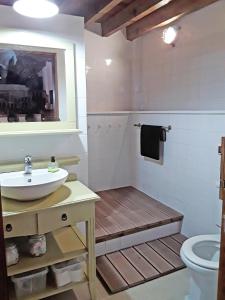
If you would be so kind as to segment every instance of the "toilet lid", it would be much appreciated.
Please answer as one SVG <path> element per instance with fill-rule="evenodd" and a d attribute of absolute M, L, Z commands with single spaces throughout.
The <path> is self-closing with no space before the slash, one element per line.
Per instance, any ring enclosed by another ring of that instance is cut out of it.
<path fill-rule="evenodd" d="M 204 268 L 215 270 L 219 269 L 219 254 L 211 260 L 210 258 L 208 259 L 202 258 L 201 255 L 197 255 L 195 252 L 194 248 L 199 246 L 204 247 L 204 243 L 206 246 L 208 242 L 213 244 L 212 248 L 214 246 L 219 253 L 220 241 L 220 236 L 218 235 L 199 235 L 201 236 L 197 236 L 190 238 L 183 243 L 182 247 L 182 251 L 186 258 L 192 262 L 193 263 Z"/>

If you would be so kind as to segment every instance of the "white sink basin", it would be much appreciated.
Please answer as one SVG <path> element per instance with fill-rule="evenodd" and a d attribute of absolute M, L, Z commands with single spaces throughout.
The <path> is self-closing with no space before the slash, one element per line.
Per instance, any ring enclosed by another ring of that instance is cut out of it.
<path fill-rule="evenodd" d="M 4 173 L 0 175 L 1 194 L 5 197 L 21 201 L 28 201 L 32 200 L 39 199 L 52 193 L 57 190 L 60 186 L 64 184 L 68 176 L 68 172 L 64 169 L 60 169 L 54 173 L 48 172 L 48 169 L 39 169 L 31 171 L 33 174 L 25 175 L 23 171 L 19 172 Z"/>

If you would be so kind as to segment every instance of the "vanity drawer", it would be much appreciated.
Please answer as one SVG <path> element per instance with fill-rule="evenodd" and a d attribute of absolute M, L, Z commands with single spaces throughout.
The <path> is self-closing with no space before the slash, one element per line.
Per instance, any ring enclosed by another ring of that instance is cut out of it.
<path fill-rule="evenodd" d="M 53 231 L 60 228 L 70 225 L 74 225 L 78 222 L 83 221 L 85 218 L 85 207 L 82 205 L 77 205 L 75 206 L 69 206 L 53 208 L 54 209 L 44 211 L 39 213 L 38 216 L 38 230 L 39 234 L 42 234 Z"/>
<path fill-rule="evenodd" d="M 20 216 L 15 216 L 4 217 L 3 219 L 4 231 L 4 237 L 6 238 L 17 237 L 21 236 L 34 235 L 38 233 L 37 223 L 37 219 L 36 215 L 25 215 L 27 216 L 19 215 Z"/>

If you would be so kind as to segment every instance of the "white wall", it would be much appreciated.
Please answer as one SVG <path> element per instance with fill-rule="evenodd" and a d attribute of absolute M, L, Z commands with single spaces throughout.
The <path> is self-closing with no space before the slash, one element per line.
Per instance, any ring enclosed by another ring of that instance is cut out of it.
<path fill-rule="evenodd" d="M 89 156 L 88 160 L 89 168 L 89 187 L 96 191 L 129 185 L 130 181 L 130 154 L 128 126 L 128 118 L 129 114 L 103 116 L 97 113 L 92 115 L 91 112 L 118 111 L 131 109 L 131 44 L 120 31 L 107 39 L 89 31 L 85 31 L 86 57 L 87 103 L 87 109 L 89 113 L 88 120 L 88 144 Z M 106 65 L 105 58 L 113 60 L 110 66 Z"/>
<path fill-rule="evenodd" d="M 127 41 L 123 34 L 119 32 L 112 36 L 107 38 L 104 38 L 94 33 L 85 30 L 86 56 L 87 84 L 88 112 L 105 111 L 131 110 L 131 42 Z M 111 66 L 106 65 L 105 59 L 111 59 L 112 61 Z"/>
<path fill-rule="evenodd" d="M 131 42 L 127 41 L 123 34 L 119 32 L 107 38 L 102 37 L 90 31 L 85 31 L 86 57 L 87 103 L 87 109 L 89 113 L 88 120 L 88 141 L 89 157 L 88 161 L 89 165 L 89 186 L 96 191 L 129 185 L 130 181 L 130 157 L 129 136 L 127 124 L 128 124 L 128 114 L 120 115 L 111 115 L 103 116 L 99 113 L 91 115 L 92 112 L 117 111 L 125 111 L 131 109 L 131 85 L 132 81 L 131 72 L 132 68 L 131 61 Z M 112 59 L 110 67 L 106 65 L 105 59 Z"/>
<path fill-rule="evenodd" d="M 0 27 L 43 32 L 48 32 L 67 39 L 76 44 L 75 53 L 76 64 L 77 88 L 76 92 L 77 102 L 77 118 L 78 126 L 82 131 L 82 135 L 60 135 L 56 136 L 52 135 L 44 136 L 39 135 L 35 136 L 27 136 L 1 137 L 0 158 L 0 162 L 18 160 L 23 161 L 25 155 L 29 154 L 36 158 L 46 158 L 52 155 L 59 157 L 77 155 L 82 159 L 80 165 L 73 169 L 78 172 L 79 179 L 87 184 L 88 179 L 87 146 L 86 106 L 86 93 L 85 70 L 85 56 L 84 33 L 84 26 L 82 18 L 63 15 L 59 15 L 51 19 L 41 20 L 26 18 L 15 13 L 11 7 L 0 6 Z"/>
<path fill-rule="evenodd" d="M 136 40 L 132 43 L 133 53 L 132 59 L 133 63 L 133 102 L 132 109 L 137 110 L 211 110 L 225 109 L 225 103 L 224 99 L 225 95 L 225 40 L 223 37 L 225 33 L 225 1 L 218 1 L 212 5 L 186 16 L 175 24 L 182 27 L 178 34 L 178 39 L 176 42 L 176 47 L 172 47 L 163 43 L 162 36 L 162 28 L 154 31 Z"/>
<path fill-rule="evenodd" d="M 225 112 L 158 112 L 145 112 L 97 113 L 88 115 L 89 169 L 89 186 L 96 191 L 131 185 L 158 200 L 176 209 L 185 215 L 182 232 L 188 236 L 219 232 L 216 224 L 220 224 L 221 208 L 221 202 L 219 198 L 219 181 L 220 159 L 218 152 L 221 136 L 225 135 Z M 167 135 L 167 140 L 164 146 L 164 164 L 160 165 L 148 159 L 143 158 L 140 154 L 140 129 L 132 125 L 139 122 L 143 124 L 153 124 L 165 126 L 171 125 L 172 129 Z"/>
<path fill-rule="evenodd" d="M 117 187 L 126 186 L 130 185 L 131 179 L 131 150 L 132 144 L 130 144 L 130 132 L 129 113 L 119 114 L 113 113 L 115 114 L 108 114 L 104 115 L 98 114 L 89 114 L 88 119 L 88 136 L 89 158 L 89 185 L 93 190 L 97 191 L 109 189 Z"/>
<path fill-rule="evenodd" d="M 184 221 L 182 231 L 189 236 L 199 234 L 214 233 L 219 231 L 215 224 L 220 224 L 221 202 L 219 199 L 219 186 L 220 157 L 218 154 L 218 147 L 222 135 L 225 135 L 225 114 L 207 114 L 167 113 L 160 112 L 157 114 L 151 113 L 143 114 L 141 113 L 132 115 L 131 126 L 131 135 L 133 143 L 132 150 L 132 185 L 137 188 L 184 214 Z M 155 124 L 165 126 L 171 125 L 172 129 L 167 135 L 167 140 L 164 146 L 164 162 L 162 166 L 140 156 L 140 131 L 132 125 L 139 122 L 145 124 Z"/>
<path fill-rule="evenodd" d="M 177 110 L 225 110 L 225 104 L 225 41 L 222 37 L 225 32 L 225 1 L 218 2 L 183 18 L 176 24 L 182 27 L 174 48 L 164 44 L 161 38 L 162 34 L 162 28 L 136 40 L 132 45 L 133 79 L 132 110 Z M 168 135 L 168 140 L 165 145 L 164 164 L 163 166 L 145 160 L 139 156 L 139 133 L 133 128 L 131 135 L 136 137 L 136 145 L 133 149 L 133 185 L 159 200 L 181 211 L 185 215 L 183 230 L 185 234 L 192 235 L 203 233 L 214 233 L 216 229 L 216 223 L 220 223 L 220 212 L 221 204 L 218 199 L 219 163 L 220 156 L 216 153 L 221 136 L 225 135 L 224 125 L 225 121 L 225 115 L 207 114 L 199 115 L 182 113 L 182 114 L 157 114 L 133 115 L 134 123 L 138 121 L 148 124 L 166 125 L 172 125 L 173 129 Z"/>
<path fill-rule="evenodd" d="M 223 38 L 225 31 L 225 1 L 220 1 L 210 6 L 183 18 L 178 24 L 182 26 L 175 49 L 162 43 L 162 28 L 132 42 L 132 112 L 130 116 L 111 112 L 93 115 L 88 114 L 89 132 L 89 149 L 90 153 L 89 166 L 89 180 L 92 188 L 96 190 L 118 187 L 124 185 L 132 185 L 153 197 L 183 213 L 185 217 L 182 231 L 188 235 L 219 232 L 215 224 L 220 222 L 221 203 L 218 196 L 219 166 L 220 157 L 217 153 L 217 149 L 221 136 L 225 135 L 225 100 L 225 42 Z M 139 143 L 140 131 L 132 125 L 138 122 L 165 126 L 172 125 L 172 130 L 167 134 L 168 139 L 165 145 L 164 163 L 162 166 L 144 159 L 140 155 Z M 88 94 L 88 102 L 96 96 L 96 103 L 100 91 L 98 85 L 93 85 L 92 92 Z M 113 110 L 113 103 L 103 109 L 101 101 L 92 111 Z M 96 69 L 95 77 L 97 81 L 102 79 L 102 71 Z M 112 90 L 108 88 L 109 98 L 113 102 L 118 103 L 112 96 Z M 208 110 L 212 113 L 195 114 L 196 110 Z M 121 120 L 125 121 L 123 127 L 118 130 Z M 212 110 L 220 110 L 219 115 Z M 127 137 L 122 144 L 122 136 Z M 114 125 L 111 129 L 107 128 L 110 124 Z M 99 46 L 96 40 L 96 48 Z"/>

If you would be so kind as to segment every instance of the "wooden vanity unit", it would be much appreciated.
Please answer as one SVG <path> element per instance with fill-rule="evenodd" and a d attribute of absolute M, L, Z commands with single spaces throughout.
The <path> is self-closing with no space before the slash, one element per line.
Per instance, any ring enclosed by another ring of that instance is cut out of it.
<path fill-rule="evenodd" d="M 36 258 L 21 256 L 18 264 L 7 268 L 7 275 L 8 277 L 44 267 L 48 267 L 54 264 L 72 259 L 79 256 L 87 254 L 86 269 L 86 279 L 81 282 L 71 284 L 58 288 L 52 282 L 47 286 L 46 290 L 38 294 L 31 295 L 22 300 L 41 299 L 69 290 L 74 289 L 78 286 L 88 281 L 91 295 L 91 299 L 95 299 L 96 260 L 95 257 L 95 202 L 100 198 L 84 185 L 78 181 L 72 181 L 66 183 L 62 186 L 54 193 L 42 199 L 28 202 L 21 202 L 2 198 L 2 210 L 4 235 L 5 239 L 10 238 L 39 234 L 46 234 L 47 242 L 47 253 L 43 256 Z M 81 241 L 76 232 L 76 223 L 86 221 L 86 236 L 85 241 Z M 10 294 L 9 299 L 15 299 L 13 289 L 9 288 Z"/>

